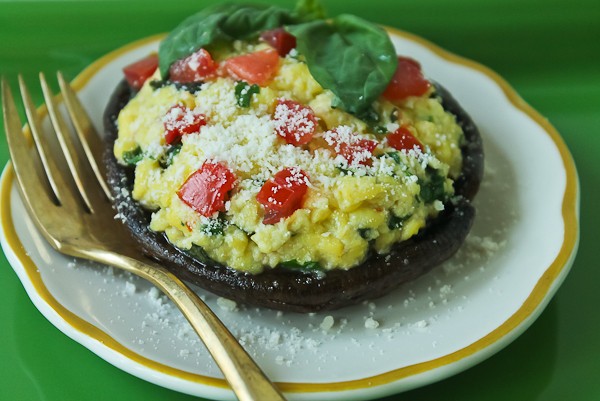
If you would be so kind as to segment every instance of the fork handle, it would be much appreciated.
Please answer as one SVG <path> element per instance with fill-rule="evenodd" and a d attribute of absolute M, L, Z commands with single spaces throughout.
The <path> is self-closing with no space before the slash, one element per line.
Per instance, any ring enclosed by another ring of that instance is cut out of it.
<path fill-rule="evenodd" d="M 95 251 L 95 259 L 123 269 L 149 280 L 166 294 L 181 311 L 197 333 L 221 370 L 233 391 L 240 401 L 286 401 L 281 393 L 256 364 L 231 333 L 214 313 L 192 290 L 173 274 L 160 265 L 150 262 L 146 263 L 133 258 L 115 254 L 111 252 L 102 252 L 101 256 Z"/>

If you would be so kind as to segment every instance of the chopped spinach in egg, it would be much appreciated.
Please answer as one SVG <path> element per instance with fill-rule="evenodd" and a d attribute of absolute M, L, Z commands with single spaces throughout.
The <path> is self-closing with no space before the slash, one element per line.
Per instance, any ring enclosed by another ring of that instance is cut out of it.
<path fill-rule="evenodd" d="M 312 75 L 302 52 L 283 53 L 277 46 L 262 39 L 246 43 L 237 42 L 212 54 L 205 48 L 173 64 L 168 79 L 156 72 L 121 112 L 118 119 L 119 135 L 114 148 L 116 159 L 135 168 L 133 196 L 142 206 L 152 211 L 151 229 L 165 234 L 175 246 L 245 272 L 256 273 L 267 267 L 320 271 L 351 268 L 361 263 L 370 250 L 386 254 L 395 243 L 411 238 L 444 208 L 439 206 L 453 195 L 453 181 L 461 171 L 462 161 L 460 147 L 463 135 L 453 116 L 445 111 L 427 81 L 420 82 L 419 94 L 402 95 L 394 88 L 389 88 L 363 112 L 351 113 L 337 105 L 336 95 L 320 85 Z M 177 82 L 185 76 L 193 82 Z M 399 63 L 414 63 L 399 57 Z M 192 64 L 202 66 L 191 72 Z"/>

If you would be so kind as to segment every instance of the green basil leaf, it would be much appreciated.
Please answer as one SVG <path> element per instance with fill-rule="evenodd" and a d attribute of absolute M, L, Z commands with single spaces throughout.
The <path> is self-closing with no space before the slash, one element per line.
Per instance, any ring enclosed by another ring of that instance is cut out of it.
<path fill-rule="evenodd" d="M 297 37 L 297 50 L 305 56 L 308 68 L 315 79 L 321 86 L 332 91 L 336 98 L 331 106 L 340 107 L 353 114 L 360 114 L 366 111 L 383 92 L 390 81 L 397 67 L 397 58 L 395 50 L 387 33 L 381 28 L 358 17 L 350 15 L 339 15 L 330 22 L 319 20 L 287 27 L 288 31 Z"/>
<path fill-rule="evenodd" d="M 209 7 L 189 17 L 174 29 L 161 43 L 159 47 L 159 65 L 162 78 L 167 79 L 169 68 L 172 63 L 189 55 L 202 48 L 215 44 L 231 42 L 238 39 L 246 39 L 263 31 L 298 22 L 298 20 L 291 11 L 275 6 L 251 5 L 243 5 L 228 3 Z"/>

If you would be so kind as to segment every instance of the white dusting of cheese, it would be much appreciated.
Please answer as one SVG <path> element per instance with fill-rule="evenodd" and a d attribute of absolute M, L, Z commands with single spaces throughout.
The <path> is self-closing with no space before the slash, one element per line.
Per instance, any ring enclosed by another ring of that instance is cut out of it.
<path fill-rule="evenodd" d="M 425 320 L 420 320 L 416 322 L 412 324 L 411 323 L 411 327 L 413 327 L 419 329 L 423 329 L 429 326 L 429 323 Z"/>
<path fill-rule="evenodd" d="M 297 103 L 290 106 L 289 104 L 280 102 L 276 107 L 273 117 L 275 130 L 280 136 L 285 137 L 287 131 L 292 131 L 295 141 L 300 142 L 307 135 L 312 135 L 316 128 L 316 125 L 310 117 L 312 113 L 308 107 L 301 107 L 301 105 Z"/>
<path fill-rule="evenodd" d="M 328 151 L 324 149 L 317 150 L 312 155 L 308 150 L 292 145 L 281 145 L 278 138 L 274 133 L 273 120 L 267 115 L 259 116 L 252 114 L 240 116 L 227 127 L 220 124 L 205 126 L 200 134 L 185 135 L 182 140 L 184 146 L 182 152 L 186 152 L 186 148 L 195 149 L 202 153 L 203 158 L 224 162 L 242 179 L 250 180 L 250 184 L 258 180 L 267 181 L 284 166 L 289 167 L 298 167 L 307 172 L 311 183 L 320 183 L 326 187 L 330 181 L 325 175 L 334 175 L 336 166 Z"/>
<path fill-rule="evenodd" d="M 347 168 L 360 168 L 373 158 L 373 152 L 367 148 L 361 141 L 367 140 L 373 142 L 370 138 L 355 133 L 351 126 L 342 125 L 324 133 L 323 137 L 327 143 L 331 146 L 338 155 L 336 159 L 338 163 Z"/>
<path fill-rule="evenodd" d="M 237 304 L 235 301 L 221 297 L 217 297 L 217 304 L 220 308 L 221 309 L 230 312 L 237 310 Z"/>
<path fill-rule="evenodd" d="M 364 326 L 368 329 L 375 329 L 379 327 L 379 322 L 371 317 L 369 317 L 365 320 Z"/>
<path fill-rule="evenodd" d="M 443 209 L 441 201 L 428 206 L 418 198 L 420 181 L 427 179 L 429 166 L 445 176 L 449 168 L 435 156 L 433 141 L 423 141 L 425 147 L 399 151 L 388 146 L 384 135 L 371 133 L 374 128 L 342 110 L 331 107 L 331 94 L 318 85 L 302 62 L 287 56 L 272 83 L 260 89 L 248 108 L 238 105 L 235 92 L 236 81 L 222 76 L 205 83 L 193 94 L 170 85 L 154 90 L 147 85 L 121 112 L 119 118 L 119 151 L 115 150 L 116 157 L 139 146 L 145 158 L 136 165 L 136 181 L 132 195 L 137 202 L 153 211 L 150 229 L 165 233 L 174 245 L 187 250 L 193 245 L 202 247 L 211 258 L 241 271 L 257 273 L 266 266 L 274 267 L 284 261 L 295 260 L 318 262 L 324 269 L 352 267 L 361 262 L 369 248 L 385 254 L 394 243 L 416 234 L 426 223 L 427 219 Z M 207 161 L 223 164 L 234 174 L 236 180 L 218 220 L 202 218 L 177 195 L 186 180 Z M 284 168 L 299 168 L 306 173 L 308 190 L 299 209 L 274 225 L 263 224 L 266 204 L 278 206 L 281 202 L 275 194 L 262 204 L 256 197 L 263 184 Z M 382 118 L 381 125 L 391 132 L 407 124 L 413 126 L 432 113 L 428 98 L 421 103 L 413 99 L 404 106 L 375 104 Z M 172 148 L 165 144 L 165 132 L 197 124 L 199 114 L 204 120 L 198 132 L 182 132 L 181 147 L 170 166 L 164 167 L 164 154 Z M 440 141 L 447 129 L 422 123 L 415 136 L 430 134 Z M 390 215 L 413 217 L 403 226 L 390 231 L 385 223 Z M 131 214 L 123 200 L 130 198 L 128 193 L 117 198 L 117 217 L 124 220 Z M 287 144 L 288 133 L 300 142 L 307 134 L 314 138 L 304 146 Z M 369 229 L 371 242 L 356 233 Z M 395 123 L 390 122 L 391 107 L 397 108 Z M 457 128 L 451 139 L 458 141 L 460 132 Z M 245 51 L 246 45 L 238 42 L 239 52 Z M 323 248 L 315 246 L 317 241 L 322 242 Z M 447 189 L 451 192 L 451 182 L 447 181 Z"/>
<path fill-rule="evenodd" d="M 135 294 L 136 290 L 136 286 L 132 282 L 128 281 L 125 283 L 125 287 L 124 294 L 128 296 Z"/>
<path fill-rule="evenodd" d="M 443 211 L 445 207 L 442 201 L 438 200 L 436 200 L 433 202 L 433 206 L 435 210 L 439 211 Z"/>
<path fill-rule="evenodd" d="M 321 321 L 320 328 L 325 331 L 326 331 L 330 330 L 333 326 L 335 322 L 334 318 L 330 315 L 324 317 L 322 323 Z"/>

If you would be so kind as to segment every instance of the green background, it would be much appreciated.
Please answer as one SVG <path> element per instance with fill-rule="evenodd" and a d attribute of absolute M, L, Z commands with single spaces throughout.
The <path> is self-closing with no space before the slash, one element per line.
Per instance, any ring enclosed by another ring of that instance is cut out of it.
<path fill-rule="evenodd" d="M 540 318 L 517 340 L 495 356 L 457 376 L 413 391 L 389 397 L 384 400 L 600 400 L 600 336 L 598 248 L 593 241 L 600 236 L 600 197 L 597 190 L 600 183 L 600 169 L 597 155 L 600 150 L 600 0 L 445 0 L 363 1 L 323 0 L 331 15 L 346 12 L 357 14 L 378 23 L 413 32 L 453 52 L 480 62 L 498 72 L 536 109 L 549 120 L 563 136 L 576 161 L 581 184 L 581 239 L 579 252 L 570 275 Z M 14 82 L 19 71 L 33 84 L 40 69 L 51 76 L 58 69 L 71 79 L 98 57 L 136 39 L 170 30 L 187 15 L 212 2 L 204 1 L 18 1 L 0 2 L 0 72 Z M 0 272 L 0 400 L 129 400 L 190 400 L 195 398 L 168 390 L 140 380 L 110 365 L 54 328 L 33 306 L 6 260 L 2 255 Z M 8 158 L 5 141 L 0 141 L 0 162 L 3 166 Z M 275 1 L 282 4 L 291 6 L 293 1 Z"/>

